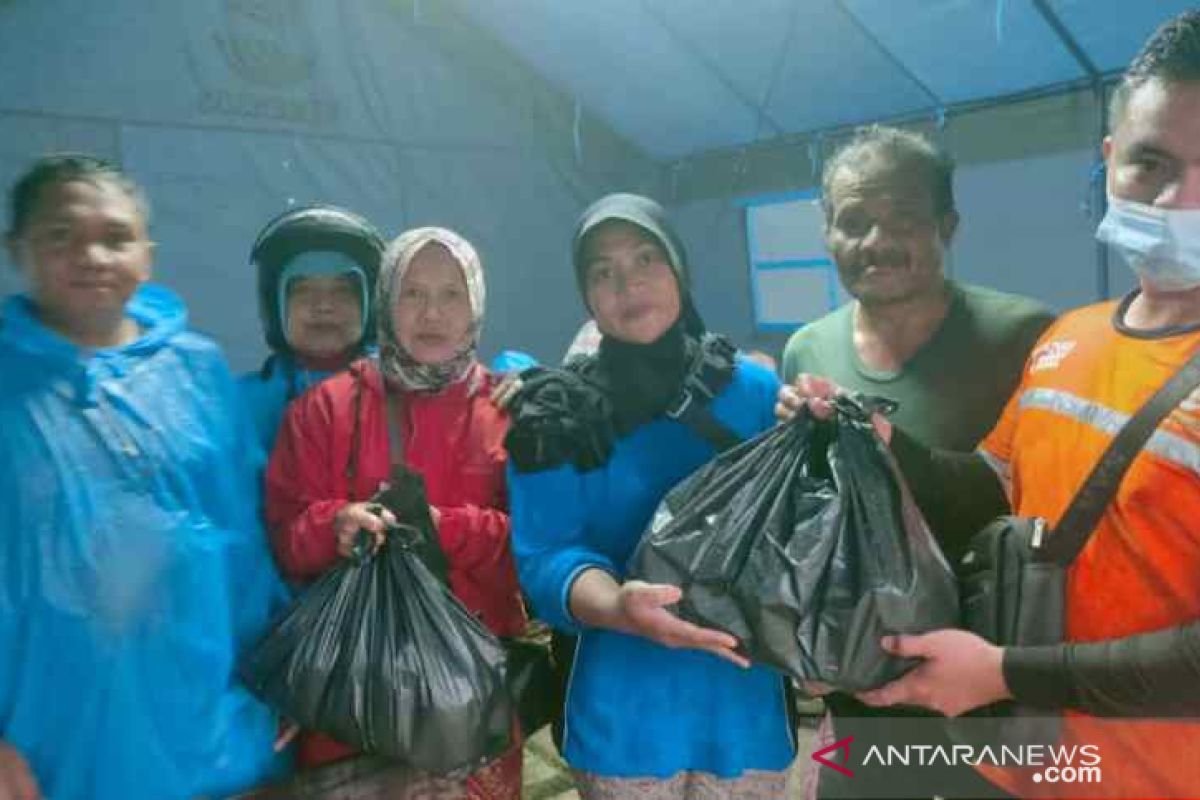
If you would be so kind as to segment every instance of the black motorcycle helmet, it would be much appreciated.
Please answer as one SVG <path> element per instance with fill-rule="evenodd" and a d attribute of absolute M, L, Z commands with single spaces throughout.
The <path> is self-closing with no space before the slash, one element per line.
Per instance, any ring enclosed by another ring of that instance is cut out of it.
<path fill-rule="evenodd" d="M 259 234 L 251 250 L 250 262 L 256 269 L 260 317 L 268 346 L 277 353 L 290 353 L 290 347 L 284 334 L 284 324 L 280 317 L 280 277 L 289 261 L 298 254 L 313 251 L 333 251 L 346 255 L 360 267 L 366 279 L 365 296 L 368 301 L 373 298 L 385 243 L 379 232 L 363 217 L 347 210 L 329 205 L 316 205 L 289 210 L 271 220 Z M 363 350 L 374 341 L 375 327 L 373 304 L 368 302 L 363 310 L 363 329 L 357 348 Z"/>

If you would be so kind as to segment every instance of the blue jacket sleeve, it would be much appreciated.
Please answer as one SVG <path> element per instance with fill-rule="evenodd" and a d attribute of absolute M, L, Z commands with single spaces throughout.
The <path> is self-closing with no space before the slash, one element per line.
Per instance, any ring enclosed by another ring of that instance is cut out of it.
<path fill-rule="evenodd" d="M 753 418 L 754 429 L 747 434 L 752 437 L 774 426 L 776 422 L 774 411 L 781 383 L 778 377 L 768 369 L 739 355 L 737 359 L 737 368 L 747 383 L 754 407 Z"/>
<path fill-rule="evenodd" d="M 555 628 L 569 632 L 577 632 L 581 626 L 569 610 L 569 593 L 574 580 L 588 568 L 600 568 L 615 575 L 620 574 L 611 559 L 591 547 L 587 540 L 586 510 L 582 476 L 569 464 L 555 469 L 532 473 L 522 473 L 509 466 L 510 508 L 512 524 L 511 542 L 522 587 L 532 602 L 536 616 Z"/>

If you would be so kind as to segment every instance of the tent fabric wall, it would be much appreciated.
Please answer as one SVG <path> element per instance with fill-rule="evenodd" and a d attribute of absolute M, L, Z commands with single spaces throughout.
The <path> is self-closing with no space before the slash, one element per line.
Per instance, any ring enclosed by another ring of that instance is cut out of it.
<path fill-rule="evenodd" d="M 1093 164 L 1093 152 L 1081 150 L 1011 160 L 967 165 L 958 173 L 957 186 L 962 223 L 952 250 L 951 272 L 960 279 L 1034 297 L 1060 310 L 1098 301 L 1093 215 L 1088 206 L 1088 173 Z"/>
<path fill-rule="evenodd" d="M 1059 307 L 1092 301 L 1102 287 L 1091 232 L 1096 220 L 1094 173 L 1101 115 L 1091 90 L 1064 92 L 1060 83 L 1112 75 L 1159 22 L 1192 5 L 1185 0 L 966 0 L 934 3 L 920 0 L 603 0 L 589 3 L 525 0 L 200 0 L 190 3 L 2 0 L 0 9 L 0 124 L 0 179 L 6 186 L 33 157 L 49 150 L 78 149 L 117 159 L 147 186 L 153 207 L 159 277 L 183 291 L 198 326 L 217 335 L 239 369 L 255 365 L 263 355 L 246 253 L 259 226 L 290 204 L 333 201 L 366 213 L 389 235 L 417 223 L 455 226 L 479 245 L 487 266 L 492 300 L 484 348 L 518 347 L 555 360 L 585 314 L 570 276 L 568 239 L 577 211 L 608 190 L 642 191 L 673 208 L 692 254 L 697 300 L 712 326 L 748 345 L 777 348 L 782 337 L 754 330 L 741 198 L 771 192 L 815 189 L 823 161 L 852 124 L 900 116 L 942 140 L 959 162 L 959 200 L 965 219 L 949 265 L 961 277 L 1037 296 Z M 1124 266 L 1114 257 L 1104 272 L 1112 294 L 1130 285 Z M 995 94 L 1053 91 L 1052 97 L 990 106 Z M 1080 48 L 1074 54 L 1038 9 L 1048 9 Z M 0 290 L 18 285 L 13 271 L 2 270 Z"/>
<path fill-rule="evenodd" d="M 480 31 L 438 4 L 371 0 L 204 0 L 183 4 L 133 0 L 102 4 L 73 0 L 11 0 L 0 7 L 0 72 L 19 79 L 0 82 L 0 177 L 6 188 L 37 154 L 77 149 L 118 160 L 147 188 L 153 211 L 157 278 L 183 293 L 196 326 L 216 335 L 239 370 L 254 367 L 264 355 L 248 253 L 255 234 L 268 219 L 292 205 L 331 201 L 368 215 L 389 237 L 413 225 L 438 224 L 456 228 L 479 246 L 488 274 L 492 308 L 485 329 L 485 351 L 518 346 L 546 359 L 557 358 L 584 316 L 569 267 L 569 237 L 576 214 L 597 195 L 621 188 L 657 193 L 659 169 L 588 113 L 576 124 L 573 105 Z M 19 284 L 13 270 L 4 270 L 5 290 Z"/>
<path fill-rule="evenodd" d="M 601 0 L 586 3 L 557 0 L 453 0 L 466 15 L 491 31 L 551 81 L 592 108 L 652 156 L 667 160 L 693 156 L 705 149 L 739 147 L 790 134 L 802 134 L 911 114 L 931 114 L 948 107 L 1102 77 L 1122 68 L 1158 23 L 1193 6 L 1190 0 L 732 0 Z"/>

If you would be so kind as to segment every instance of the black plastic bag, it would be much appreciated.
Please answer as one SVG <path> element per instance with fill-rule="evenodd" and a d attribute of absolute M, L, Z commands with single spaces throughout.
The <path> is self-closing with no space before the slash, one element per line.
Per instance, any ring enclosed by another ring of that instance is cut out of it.
<path fill-rule="evenodd" d="M 630 563 L 630 577 L 682 587 L 683 598 L 674 611 L 683 619 L 732 633 L 752 660 L 773 665 L 800 681 L 817 681 L 848 692 L 874 688 L 902 675 L 914 662 L 893 658 L 880 648 L 880 638 L 887 633 L 915 633 L 959 624 L 956 581 L 888 452 L 870 426 L 865 399 L 838 398 L 833 420 L 815 421 L 807 412 L 719 456 L 673 489 L 662 502 Z"/>
<path fill-rule="evenodd" d="M 410 473 L 393 476 L 393 486 L 375 499 L 403 521 L 418 521 L 392 528 L 379 552 L 342 561 L 307 589 L 243 662 L 243 676 L 252 691 L 288 719 L 365 752 L 384 755 L 429 773 L 444 774 L 469 769 L 501 753 L 509 745 L 513 715 L 506 685 L 505 653 L 500 641 L 461 605 L 434 570 L 444 573 L 444 559 L 434 539 L 420 476 Z"/>

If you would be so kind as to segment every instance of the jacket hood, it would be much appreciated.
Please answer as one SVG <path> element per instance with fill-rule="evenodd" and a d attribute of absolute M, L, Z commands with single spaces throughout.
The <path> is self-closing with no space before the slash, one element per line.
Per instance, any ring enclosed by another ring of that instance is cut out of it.
<path fill-rule="evenodd" d="M 93 350 L 81 347 L 45 325 L 39 318 L 33 301 L 26 293 L 9 296 L 0 308 L 0 350 L 10 349 L 43 362 L 49 371 L 65 372 L 70 376 L 75 389 L 83 398 L 91 397 L 98 381 L 110 374 L 125 374 L 136 360 L 151 355 L 168 344 L 173 337 L 186 330 L 187 310 L 181 299 L 169 289 L 155 284 L 144 284 L 134 294 L 126 306 L 126 315 L 138 323 L 141 331 L 135 340 L 120 346 Z"/>

